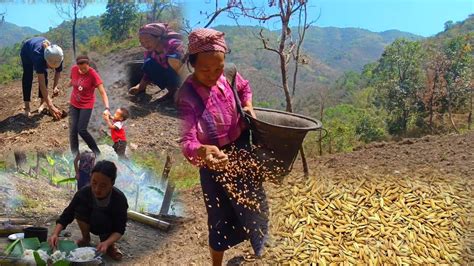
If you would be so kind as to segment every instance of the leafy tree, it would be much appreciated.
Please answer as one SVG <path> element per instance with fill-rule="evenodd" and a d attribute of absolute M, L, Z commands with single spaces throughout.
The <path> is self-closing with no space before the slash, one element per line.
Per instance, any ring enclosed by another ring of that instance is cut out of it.
<path fill-rule="evenodd" d="M 135 21 L 138 16 L 138 11 L 136 6 L 134 2 L 130 1 L 109 0 L 106 8 L 106 12 L 103 16 L 101 20 L 101 27 L 104 31 L 108 32 L 112 41 L 121 41 L 125 39 L 129 36 L 130 31 Z"/>
<path fill-rule="evenodd" d="M 453 109 L 459 109 L 467 105 L 468 96 L 472 96 L 472 92 L 469 87 L 472 81 L 473 67 L 472 47 L 470 43 L 471 34 L 466 34 L 468 35 L 459 36 L 448 41 L 444 49 L 444 51 L 447 61 L 447 68 L 444 77 L 446 81 L 447 107 L 452 125 L 455 131 L 458 132 L 452 116 Z"/>
<path fill-rule="evenodd" d="M 328 136 L 324 141 L 324 145 L 329 152 L 345 152 L 350 151 L 360 143 L 363 142 L 367 143 L 373 141 L 382 140 L 385 136 L 384 124 L 381 115 L 377 114 L 373 111 L 355 107 L 349 104 L 339 104 L 339 105 L 325 109 L 325 118 L 324 123 L 326 128 L 328 129 Z"/>
<path fill-rule="evenodd" d="M 383 123 L 378 116 L 374 116 L 369 113 L 365 113 L 360 119 L 356 125 L 355 132 L 359 140 L 365 143 L 369 143 L 374 141 L 378 141 L 382 140 L 385 136 L 385 132 Z"/>
<path fill-rule="evenodd" d="M 100 17 L 94 16 L 95 17 L 80 18 L 77 20 L 75 33 L 76 37 L 76 42 L 83 45 L 87 44 L 88 41 L 95 36 L 101 36 L 103 33 L 100 27 Z M 50 29 L 44 36 L 55 43 L 60 45 L 64 49 L 69 49 L 73 47 L 73 41 L 70 32 L 71 26 L 72 28 L 73 21 L 65 21 L 58 26 L 58 27 Z"/>
<path fill-rule="evenodd" d="M 18 58 L 22 44 L 18 43 L 12 46 L 0 49 L 0 84 L 6 83 L 12 80 L 21 78 L 22 74 L 22 69 L 19 57 Z"/>
<path fill-rule="evenodd" d="M 454 26 L 454 22 L 451 20 L 450 20 L 444 23 L 444 30 L 446 31 L 450 29 Z"/>
<path fill-rule="evenodd" d="M 405 39 L 398 39 L 393 43 L 386 47 L 377 67 L 374 71 L 373 83 L 378 93 L 378 102 L 382 107 L 386 109 L 390 116 L 389 123 L 390 134 L 405 134 L 407 130 L 407 124 L 411 115 L 413 115 L 420 110 L 420 104 L 422 104 L 418 96 L 419 91 L 423 85 L 423 78 L 421 66 L 422 52 L 420 43 L 409 41 Z"/>

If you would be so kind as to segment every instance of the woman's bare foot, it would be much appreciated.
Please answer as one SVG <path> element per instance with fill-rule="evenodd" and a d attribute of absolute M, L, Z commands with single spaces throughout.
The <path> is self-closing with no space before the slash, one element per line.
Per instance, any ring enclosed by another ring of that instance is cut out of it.
<path fill-rule="evenodd" d="M 123 256 L 123 253 L 117 247 L 115 244 L 115 243 L 108 247 L 106 254 L 114 260 L 118 261 L 122 260 Z"/>
<path fill-rule="evenodd" d="M 137 85 L 129 89 L 129 94 L 133 95 L 137 95 L 143 93 L 145 93 L 146 89 L 147 88 L 140 89 L 139 85 Z"/>
<path fill-rule="evenodd" d="M 90 238 L 88 239 L 80 238 L 82 239 L 77 240 L 76 243 L 79 247 L 85 247 L 90 246 Z"/>

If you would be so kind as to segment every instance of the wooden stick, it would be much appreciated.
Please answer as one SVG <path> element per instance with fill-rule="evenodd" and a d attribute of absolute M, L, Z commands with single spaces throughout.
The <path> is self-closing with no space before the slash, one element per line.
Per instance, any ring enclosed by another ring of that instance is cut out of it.
<path fill-rule="evenodd" d="M 163 215 L 164 215 L 168 214 L 171 203 L 172 196 L 174 192 L 175 188 L 174 182 L 173 182 L 170 180 L 168 180 L 167 188 L 166 189 L 163 200 L 162 205 L 160 210 L 160 214 Z"/>
<path fill-rule="evenodd" d="M 166 159 L 166 160 L 162 175 L 161 180 L 161 186 L 163 187 L 166 183 L 167 179 L 168 181 L 169 174 L 171 170 L 172 164 L 172 159 L 170 155 L 168 153 Z"/>
<path fill-rule="evenodd" d="M 172 166 L 172 162 L 171 157 L 168 153 L 167 156 L 166 161 L 161 181 L 163 187 L 165 181 L 167 185 L 165 193 L 163 199 L 162 205 L 160 210 L 160 214 L 165 215 L 163 214 L 168 214 L 169 209 L 171 204 L 171 199 L 174 192 L 175 187 L 174 182 L 172 182 L 169 178 L 169 174 L 171 170 Z"/>

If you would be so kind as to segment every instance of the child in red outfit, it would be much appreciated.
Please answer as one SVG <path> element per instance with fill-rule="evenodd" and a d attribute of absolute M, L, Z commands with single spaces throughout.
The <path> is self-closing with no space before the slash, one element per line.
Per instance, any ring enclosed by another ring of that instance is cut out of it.
<path fill-rule="evenodd" d="M 125 108 L 121 107 L 116 110 L 113 116 L 104 113 L 103 117 L 108 126 L 111 130 L 111 136 L 114 143 L 113 147 L 115 151 L 120 159 L 127 159 L 125 154 L 127 141 L 126 143 L 126 135 L 124 126 L 124 122 L 129 116 L 129 111 Z"/>

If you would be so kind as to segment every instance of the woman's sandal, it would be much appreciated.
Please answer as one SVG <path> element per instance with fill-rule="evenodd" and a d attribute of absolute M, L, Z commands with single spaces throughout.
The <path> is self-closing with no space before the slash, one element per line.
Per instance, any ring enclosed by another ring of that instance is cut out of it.
<path fill-rule="evenodd" d="M 119 261 L 123 258 L 123 253 L 117 248 L 115 244 L 112 244 L 107 250 L 106 254 L 111 258 L 114 260 Z"/>

